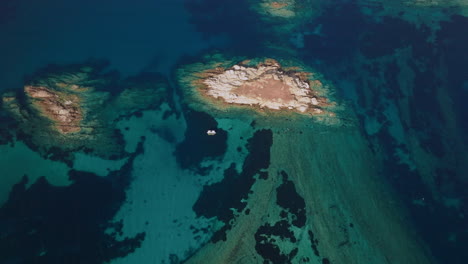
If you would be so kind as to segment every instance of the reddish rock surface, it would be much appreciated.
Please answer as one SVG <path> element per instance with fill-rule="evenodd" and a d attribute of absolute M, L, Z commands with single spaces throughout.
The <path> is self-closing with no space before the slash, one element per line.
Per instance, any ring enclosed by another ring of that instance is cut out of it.
<path fill-rule="evenodd" d="M 25 92 L 31 99 L 33 106 L 45 117 L 52 121 L 58 131 L 64 134 L 81 131 L 80 125 L 83 118 L 83 111 L 79 105 L 80 99 L 77 95 L 71 94 L 66 94 L 62 92 L 54 91 L 45 87 L 37 86 L 25 86 Z"/>

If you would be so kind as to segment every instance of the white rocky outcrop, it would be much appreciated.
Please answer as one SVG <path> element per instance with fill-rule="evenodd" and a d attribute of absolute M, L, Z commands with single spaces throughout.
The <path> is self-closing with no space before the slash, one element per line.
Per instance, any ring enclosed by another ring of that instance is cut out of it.
<path fill-rule="evenodd" d="M 298 73 L 285 73 L 277 62 L 261 64 L 257 67 L 247 67 L 239 65 L 235 65 L 221 73 L 213 75 L 204 80 L 204 83 L 207 87 L 206 94 L 215 98 L 221 98 L 226 102 L 231 104 L 254 105 L 263 108 L 267 108 L 275 110 L 285 109 L 294 110 L 301 112 L 306 112 L 321 106 L 319 100 L 312 93 L 309 83 L 301 79 Z"/>

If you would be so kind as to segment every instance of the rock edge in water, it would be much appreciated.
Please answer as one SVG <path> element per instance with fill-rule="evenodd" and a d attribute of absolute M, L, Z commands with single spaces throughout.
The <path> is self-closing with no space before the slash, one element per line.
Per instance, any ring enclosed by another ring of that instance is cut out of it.
<path fill-rule="evenodd" d="M 18 140 L 23 140 L 27 145 L 40 153 L 44 157 L 63 161 L 70 164 L 73 158 L 73 151 L 83 151 L 107 159 L 116 159 L 128 155 L 124 149 L 125 145 L 121 134 L 115 125 L 118 120 L 124 117 L 141 112 L 142 110 L 158 108 L 163 102 L 167 102 L 169 96 L 167 79 L 157 74 L 145 73 L 122 80 L 116 73 L 107 71 L 105 65 L 87 63 L 83 64 L 60 66 L 49 66 L 37 72 L 25 85 L 23 91 L 7 92 L 2 95 L 2 109 L 17 122 L 16 136 Z"/>

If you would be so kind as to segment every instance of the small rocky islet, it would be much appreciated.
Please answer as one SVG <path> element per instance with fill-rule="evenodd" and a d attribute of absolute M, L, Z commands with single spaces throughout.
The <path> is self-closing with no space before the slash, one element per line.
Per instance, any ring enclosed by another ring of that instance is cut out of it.
<path fill-rule="evenodd" d="M 209 112 L 215 116 L 248 116 L 248 118 L 257 117 L 260 122 L 277 122 L 278 117 L 292 117 L 316 120 L 325 120 L 329 123 L 340 123 L 337 115 L 343 107 L 333 98 L 333 86 L 319 73 L 297 61 L 280 59 L 264 58 L 249 58 L 233 57 L 215 53 L 203 56 L 202 63 L 184 65 L 177 70 L 177 76 L 185 103 L 195 109 Z"/>
<path fill-rule="evenodd" d="M 265 108 L 276 110 L 282 110 L 287 109 L 303 113 L 308 112 L 318 114 L 323 112 L 322 107 L 327 104 L 326 99 L 315 95 L 316 91 L 310 85 L 321 86 L 320 80 L 308 81 L 307 76 L 311 73 L 298 72 L 282 70 L 278 62 L 272 60 L 268 60 L 253 67 L 247 67 L 240 65 L 235 65 L 228 69 L 219 68 L 205 71 L 200 75 L 206 75 L 206 79 L 201 82 L 207 87 L 199 89 L 206 96 L 222 99 L 226 103 L 239 105 L 258 106 L 260 109 Z"/>
<path fill-rule="evenodd" d="M 2 93 L 2 107 L 14 122 L 17 128 L 16 135 L 18 139 L 22 140 L 45 157 L 71 162 L 74 151 L 83 151 L 107 159 L 114 159 L 124 157 L 125 153 L 122 136 L 115 126 L 118 120 L 146 109 L 156 109 L 168 98 L 168 85 L 165 78 L 157 74 L 142 74 L 122 80 L 113 72 L 107 71 L 105 64 L 92 62 L 76 65 L 50 66 L 40 70 L 27 81 L 22 91 Z"/>

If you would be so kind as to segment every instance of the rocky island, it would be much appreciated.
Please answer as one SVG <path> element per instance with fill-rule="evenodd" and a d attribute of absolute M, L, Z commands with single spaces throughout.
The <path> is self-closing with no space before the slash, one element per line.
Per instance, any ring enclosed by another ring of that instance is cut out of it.
<path fill-rule="evenodd" d="M 157 107 L 167 99 L 168 86 L 164 78 L 155 74 L 142 74 L 138 76 L 122 80 L 113 72 L 109 72 L 105 69 L 106 65 L 97 63 L 87 63 L 78 65 L 50 66 L 39 71 L 26 82 L 23 91 L 7 92 L 2 95 L 2 107 L 16 122 L 17 128 L 17 138 L 22 140 L 30 147 L 38 151 L 42 156 L 63 161 L 70 163 L 74 151 L 82 151 L 108 159 L 112 159 L 125 156 L 124 146 L 120 132 L 115 127 L 116 122 L 122 117 L 127 116 L 145 109 Z"/>
<path fill-rule="evenodd" d="M 211 68 L 206 66 L 210 64 L 196 65 L 180 73 L 184 86 L 190 86 L 184 91 L 194 100 L 200 102 L 199 107 L 206 108 L 203 104 L 219 110 L 253 109 L 257 113 L 263 113 L 272 116 L 285 113 L 295 113 L 301 115 L 311 116 L 334 117 L 336 104 L 329 100 L 328 87 L 322 80 L 319 74 L 303 70 L 298 67 L 283 67 L 278 60 L 270 59 L 261 59 L 257 60 L 245 60 L 238 62 L 230 61 L 225 64 L 213 63 Z M 201 65 L 204 69 L 198 69 Z"/>
<path fill-rule="evenodd" d="M 327 105 L 326 98 L 318 96 L 311 86 L 320 86 L 321 82 L 317 80 L 310 82 L 307 79 L 307 73 L 299 72 L 284 72 L 278 62 L 274 60 L 268 60 L 254 67 L 248 67 L 237 65 L 225 70 L 220 70 L 219 74 L 214 73 L 202 82 L 207 86 L 204 94 L 217 98 L 221 98 L 227 103 L 255 106 L 262 108 L 267 108 L 276 110 L 287 109 L 294 110 L 302 113 L 307 112 L 318 113 L 322 113 L 321 107 Z"/>

